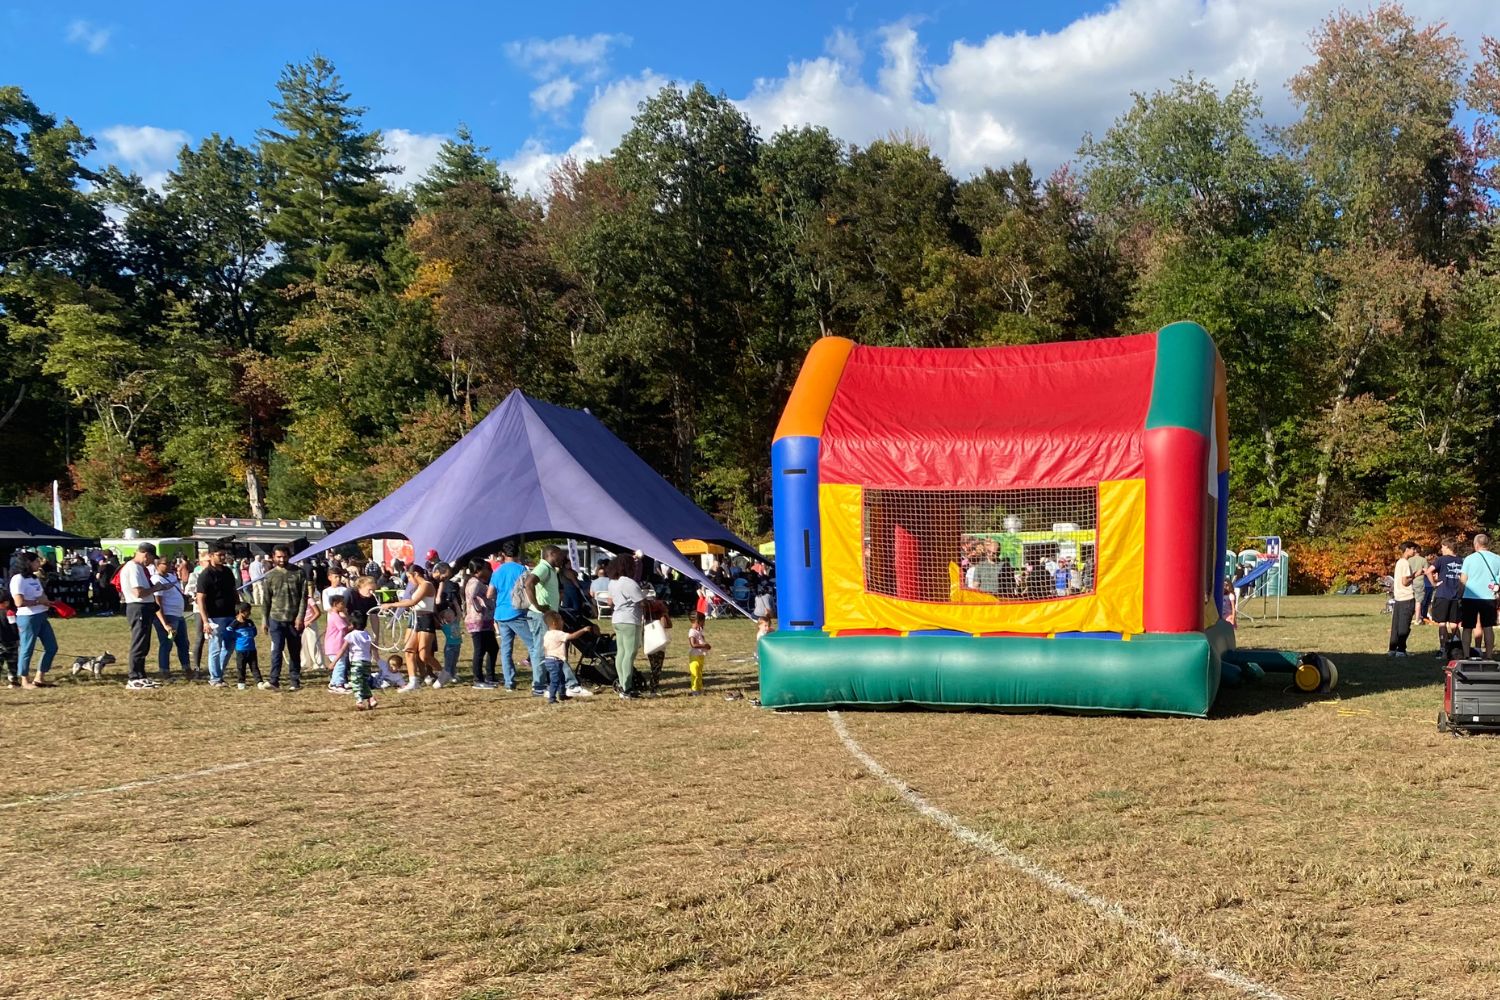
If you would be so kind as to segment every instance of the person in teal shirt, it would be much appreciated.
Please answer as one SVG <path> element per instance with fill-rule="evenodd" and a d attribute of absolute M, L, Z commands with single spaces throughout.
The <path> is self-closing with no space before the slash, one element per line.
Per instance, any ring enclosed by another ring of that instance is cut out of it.
<path fill-rule="evenodd" d="M 1494 659 L 1494 629 L 1497 617 L 1497 594 L 1500 590 L 1500 558 L 1489 551 L 1490 539 L 1487 534 L 1479 533 L 1473 537 L 1474 551 L 1464 559 L 1460 580 L 1465 588 L 1461 608 L 1461 625 L 1466 659 L 1472 655 L 1472 632 L 1477 626 L 1481 631 L 1485 659 Z"/>

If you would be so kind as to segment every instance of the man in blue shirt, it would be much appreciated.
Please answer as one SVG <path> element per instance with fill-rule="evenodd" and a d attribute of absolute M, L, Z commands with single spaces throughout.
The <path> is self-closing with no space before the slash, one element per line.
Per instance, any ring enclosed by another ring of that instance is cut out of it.
<path fill-rule="evenodd" d="M 1481 628 L 1485 658 L 1494 659 L 1494 629 L 1497 617 L 1497 594 L 1500 590 L 1500 558 L 1489 551 L 1490 539 L 1487 534 L 1479 533 L 1473 537 L 1474 551 L 1464 559 L 1460 578 L 1464 588 L 1461 610 L 1461 624 L 1463 635 L 1465 658 L 1472 656 L 1472 631 L 1477 625 Z"/>
<path fill-rule="evenodd" d="M 524 608 L 518 610 L 511 601 L 513 589 L 524 573 L 526 567 L 516 559 L 516 542 L 508 541 L 501 546 L 501 561 L 493 571 L 487 591 L 488 598 L 493 602 L 496 637 L 499 643 L 503 682 L 506 690 L 515 690 L 515 670 L 513 656 L 513 639 L 521 640 L 530 656 L 532 633 Z"/>

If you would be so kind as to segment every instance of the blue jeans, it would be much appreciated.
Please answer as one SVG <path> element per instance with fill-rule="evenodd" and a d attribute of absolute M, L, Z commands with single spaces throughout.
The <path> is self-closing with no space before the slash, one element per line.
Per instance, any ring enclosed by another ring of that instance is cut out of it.
<path fill-rule="evenodd" d="M 184 624 L 184 619 L 179 616 L 165 616 L 169 627 L 175 629 L 175 638 L 169 641 L 165 630 L 158 619 L 152 618 L 158 638 L 158 669 L 163 675 L 170 674 L 171 654 L 174 644 L 177 650 L 179 663 L 185 675 L 189 670 L 189 643 Z"/>
<path fill-rule="evenodd" d="M 563 674 L 565 665 L 563 660 L 553 657 L 546 657 L 543 662 L 549 678 L 547 693 L 549 701 L 556 701 L 564 692 Z"/>
<path fill-rule="evenodd" d="M 333 664 L 329 684 L 330 688 L 347 686 L 349 682 L 350 661 L 347 653 Z"/>
<path fill-rule="evenodd" d="M 232 649 L 230 643 L 225 637 L 224 629 L 233 622 L 234 617 L 213 617 L 209 620 L 217 627 L 210 637 L 209 664 L 209 680 L 223 682 Z"/>
<path fill-rule="evenodd" d="M 271 666 L 268 680 L 273 688 L 279 687 L 284 652 L 289 669 L 291 685 L 300 686 L 301 680 L 301 631 L 296 629 L 293 622 L 271 619 L 267 623 L 271 641 Z"/>
<path fill-rule="evenodd" d="M 28 676 L 32 657 L 37 642 L 41 643 L 43 652 L 39 665 L 38 676 L 44 676 L 49 671 L 57 650 L 57 644 L 48 613 L 31 615 L 17 615 L 16 619 L 19 632 L 19 645 L 17 665 L 17 675 L 23 677 Z"/>
<path fill-rule="evenodd" d="M 441 632 L 444 637 L 444 647 L 443 652 L 444 672 L 451 678 L 456 678 L 456 672 L 461 649 L 463 631 L 460 623 L 455 622 L 441 626 Z"/>
<path fill-rule="evenodd" d="M 529 650 L 532 675 L 532 688 L 534 693 L 542 693 L 546 688 L 546 674 L 543 665 L 543 656 L 542 635 L 547 630 L 542 613 L 528 610 L 525 615 L 529 628 Z"/>
<path fill-rule="evenodd" d="M 513 660 L 512 639 L 519 639 L 526 644 L 529 652 L 532 639 L 529 623 L 525 617 L 518 617 L 513 619 L 495 621 L 496 636 L 499 646 L 503 682 L 506 688 L 513 688 L 515 684 L 515 668 Z"/>

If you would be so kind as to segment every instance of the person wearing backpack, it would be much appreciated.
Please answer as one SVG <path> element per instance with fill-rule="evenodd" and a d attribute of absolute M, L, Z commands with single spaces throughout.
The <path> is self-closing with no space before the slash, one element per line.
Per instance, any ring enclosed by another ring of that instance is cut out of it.
<path fill-rule="evenodd" d="M 1465 588 L 1461 608 L 1461 626 L 1465 659 L 1472 657 L 1472 636 L 1476 625 L 1481 631 L 1485 659 L 1494 659 L 1494 630 L 1497 618 L 1497 596 L 1500 592 L 1500 558 L 1490 551 L 1490 537 L 1484 533 L 1477 533 L 1473 538 L 1474 551 L 1464 559 L 1460 580 Z"/>
<path fill-rule="evenodd" d="M 513 641 L 517 639 L 522 641 L 530 657 L 532 634 L 523 603 L 518 606 L 513 601 L 514 592 L 525 572 L 525 567 L 516 558 L 516 544 L 508 540 L 502 545 L 500 562 L 491 575 L 486 594 L 494 609 L 495 634 L 499 649 L 503 684 L 506 690 L 515 690 L 515 669 L 513 655 Z"/>

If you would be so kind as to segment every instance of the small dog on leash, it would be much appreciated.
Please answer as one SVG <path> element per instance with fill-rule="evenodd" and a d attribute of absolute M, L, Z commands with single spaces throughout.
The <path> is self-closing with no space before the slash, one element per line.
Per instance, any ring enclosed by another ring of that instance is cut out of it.
<path fill-rule="evenodd" d="M 106 651 L 98 656 L 92 658 L 83 656 L 76 657 L 71 668 L 71 674 L 75 677 L 87 672 L 95 679 L 102 678 L 105 666 L 116 663 L 116 659 L 110 652 Z"/>

